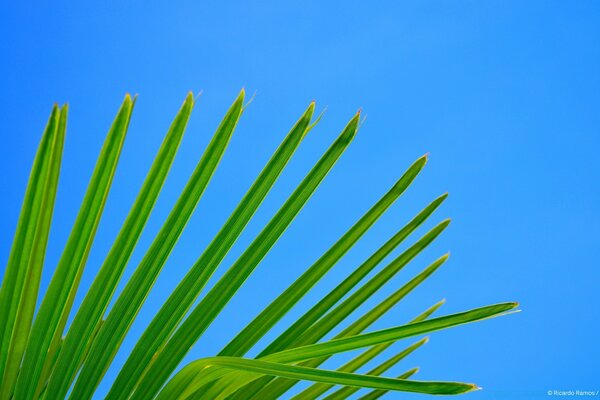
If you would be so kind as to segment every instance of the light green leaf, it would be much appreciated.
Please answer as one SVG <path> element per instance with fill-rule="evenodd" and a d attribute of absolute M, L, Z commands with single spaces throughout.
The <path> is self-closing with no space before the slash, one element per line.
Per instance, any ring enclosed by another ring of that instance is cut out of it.
<path fill-rule="evenodd" d="M 243 371 L 257 375 L 266 374 L 291 379 L 300 379 L 331 384 L 375 388 L 383 390 L 388 390 L 432 394 L 458 394 L 476 390 L 477 386 L 472 384 L 453 382 L 435 382 L 411 381 L 364 375 L 358 375 L 345 372 L 321 370 L 258 360 L 252 360 L 234 357 L 221 356 L 197 361 L 186 368 L 193 369 L 199 372 L 209 367 L 218 370 L 233 369 Z M 156 400 L 163 400 L 179 398 L 188 399 L 193 394 L 182 385 L 176 384 L 169 384 L 160 394 Z"/>
<path fill-rule="evenodd" d="M 498 316 L 516 308 L 519 303 L 507 302 L 483 307 L 463 312 L 405 325 L 350 337 L 339 338 L 323 343 L 304 346 L 282 351 L 263 358 L 270 361 L 288 363 L 326 356 L 369 346 L 424 334 L 451 327 Z"/>
<path fill-rule="evenodd" d="M 67 119 L 67 105 L 60 110 L 56 105 L 53 109 L 41 142 L 32 171 L 22 211 L 6 271 L 0 296 L 2 348 L 0 362 L 0 378 L 1 384 L 0 398 L 9 397 L 14 387 L 32 322 L 47 245 L 58 183 Z"/>

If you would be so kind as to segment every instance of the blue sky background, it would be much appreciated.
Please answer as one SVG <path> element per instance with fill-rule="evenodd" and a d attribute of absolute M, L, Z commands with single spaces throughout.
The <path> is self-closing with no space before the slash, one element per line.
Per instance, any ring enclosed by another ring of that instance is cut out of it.
<path fill-rule="evenodd" d="M 328 111 L 319 126 L 312 131 L 215 277 L 234 261 L 360 106 L 368 117 L 357 138 L 280 241 L 185 360 L 213 354 L 314 261 L 386 191 L 414 159 L 430 151 L 430 162 L 411 188 L 337 266 L 294 309 L 261 344 L 265 344 L 329 290 L 433 198 L 449 190 L 448 202 L 395 255 L 445 216 L 454 219 L 448 231 L 353 316 L 362 314 L 444 252 L 453 251 L 449 263 L 369 330 L 402 324 L 441 298 L 448 298 L 442 314 L 508 300 L 520 300 L 523 313 L 433 334 L 430 343 L 389 372 L 390 377 L 420 365 L 419 379 L 460 380 L 479 383 L 485 390 L 465 396 L 471 399 L 543 399 L 548 390 L 600 390 L 598 371 L 600 324 L 597 308 L 600 205 L 600 112 L 600 3 L 589 1 L 336 2 L 178 2 L 165 6 L 138 1 L 93 7 L 77 2 L 65 3 L 3 2 L 0 6 L 0 106 L 1 135 L 0 260 L 7 259 L 33 156 L 52 102 L 70 102 L 70 115 L 64 161 L 42 289 L 46 287 L 68 235 L 105 134 L 126 91 L 139 95 L 122 158 L 81 286 L 88 287 L 128 211 L 171 120 L 188 90 L 202 92 L 171 174 L 127 270 L 129 276 L 168 213 L 223 114 L 242 86 L 257 96 L 246 111 L 218 171 L 97 393 L 100 399 L 147 323 L 229 214 L 287 131 L 312 99 Z M 355 353 L 335 358 L 327 367 L 334 367 Z M 389 398 L 424 398 L 391 394 Z M 408 341 L 394 345 L 389 356 Z"/>

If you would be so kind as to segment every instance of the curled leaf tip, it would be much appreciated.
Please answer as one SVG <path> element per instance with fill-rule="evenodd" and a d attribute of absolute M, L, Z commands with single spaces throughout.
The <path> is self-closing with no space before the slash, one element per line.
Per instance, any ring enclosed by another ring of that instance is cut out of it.
<path fill-rule="evenodd" d="M 252 103 L 256 95 L 256 91 L 255 91 L 247 102 L 243 105 L 242 110 L 243 111 Z M 245 92 L 243 88 L 242 91 L 239 96 L 238 99 L 241 101 L 243 101 L 245 96 Z"/>

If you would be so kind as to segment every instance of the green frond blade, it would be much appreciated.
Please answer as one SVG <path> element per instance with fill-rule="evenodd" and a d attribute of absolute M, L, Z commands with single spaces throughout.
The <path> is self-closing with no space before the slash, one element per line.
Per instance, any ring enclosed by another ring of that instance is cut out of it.
<path fill-rule="evenodd" d="M 107 307 L 153 208 L 167 176 L 180 144 L 194 104 L 194 97 L 191 92 L 185 100 L 170 128 L 153 163 L 140 191 L 112 247 L 93 282 L 76 315 L 66 336 L 57 362 L 48 385 L 47 400 L 64 398 L 82 360 L 84 352 L 89 346 L 94 333 Z"/>
<path fill-rule="evenodd" d="M 508 302 L 486 306 L 463 312 L 457 313 L 396 327 L 359 335 L 334 339 L 328 342 L 304 346 L 282 351 L 263 358 L 266 360 L 285 363 L 296 362 L 335 354 L 356 349 L 402 339 L 432 332 L 501 315 L 516 308 L 518 303 Z"/>
<path fill-rule="evenodd" d="M 245 371 L 256 376 L 265 375 L 271 375 L 291 379 L 299 379 L 338 385 L 354 386 L 379 389 L 430 394 L 458 394 L 476 390 L 477 386 L 472 384 L 453 382 L 435 382 L 411 381 L 365 375 L 360 375 L 344 372 L 323 370 L 277 363 L 260 360 L 253 360 L 234 357 L 221 356 L 208 359 L 199 360 L 186 367 L 200 372 L 208 367 L 219 370 L 230 369 Z M 157 399 L 162 400 L 178 398 L 187 399 L 194 394 L 188 387 L 178 384 L 174 379 L 175 385 L 169 384 L 159 395 Z"/>
<path fill-rule="evenodd" d="M 70 398 L 79 400 L 91 397 L 119 347 L 174 246 L 197 205 L 220 161 L 241 115 L 244 97 L 243 89 L 227 112 L 183 191 L 158 234 L 110 311 L 92 344 L 86 361 L 76 381 Z"/>
<path fill-rule="evenodd" d="M 312 169 L 271 220 L 245 251 L 190 314 L 173 335 L 161 351 L 157 354 L 152 366 L 147 371 L 132 398 L 137 399 L 146 399 L 155 395 L 166 382 L 168 378 L 192 346 L 199 338 L 241 286 L 289 225 L 316 189 L 356 134 L 359 120 L 359 113 L 350 121 L 336 140 Z"/>
<path fill-rule="evenodd" d="M 134 103 L 130 96 L 126 96 L 105 141 L 92 176 L 85 196 L 68 240 L 45 295 L 32 328 L 15 391 L 15 398 L 29 399 L 33 396 L 52 342 L 60 340 L 92 244 L 110 188 L 127 130 Z"/>
<path fill-rule="evenodd" d="M 0 334 L 1 340 L 0 379 L 1 385 L 0 398 L 9 397 L 14 387 L 31 326 L 38 293 L 40 280 L 54 207 L 66 128 L 67 112 L 66 105 L 60 111 L 56 105 L 52 111 L 34 162 L 14 241 L 0 294 Z"/>
<path fill-rule="evenodd" d="M 349 229 L 340 239 L 291 285 L 268 306 L 233 339 L 218 355 L 242 356 L 255 344 L 317 283 L 370 228 L 410 185 L 425 165 L 427 159 L 424 155 L 414 163 L 408 169 L 390 190 Z"/>
<path fill-rule="evenodd" d="M 140 339 L 120 372 L 107 397 L 112 400 L 123 399 L 128 397 L 146 368 L 150 365 L 152 357 L 163 345 L 176 328 L 204 287 L 206 283 L 240 235 L 270 190 L 307 133 L 315 125 L 309 125 L 314 112 L 314 102 L 307 109 L 290 131 L 224 225 L 158 312 Z"/>

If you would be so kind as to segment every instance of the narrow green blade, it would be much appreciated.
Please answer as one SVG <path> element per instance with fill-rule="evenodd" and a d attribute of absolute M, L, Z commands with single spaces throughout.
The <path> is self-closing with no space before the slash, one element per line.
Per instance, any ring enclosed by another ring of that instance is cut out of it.
<path fill-rule="evenodd" d="M 187 366 L 199 372 L 209 367 L 222 370 L 231 369 L 243 371 L 257 375 L 271 375 L 291 379 L 299 379 L 332 384 L 389 390 L 430 394 L 458 394 L 476 390 L 477 386 L 472 384 L 453 382 L 435 382 L 411 381 L 364 375 L 359 375 L 345 372 L 321 370 L 258 360 L 247 359 L 232 357 L 221 356 L 197 361 Z M 193 393 L 184 386 L 170 383 L 160 394 L 157 399 L 162 400 L 179 398 L 188 399 Z"/>
<path fill-rule="evenodd" d="M 92 344 L 86 361 L 76 381 L 70 398 L 79 400 L 90 398 L 115 355 L 162 268 L 199 201 L 223 155 L 242 112 L 244 97 L 243 89 L 222 121 L 178 200 L 158 234 L 109 313 Z"/>
<path fill-rule="evenodd" d="M 448 315 L 405 325 L 350 337 L 339 338 L 323 343 L 304 346 L 287 350 L 264 357 L 264 360 L 285 363 L 291 363 L 330 355 L 365 347 L 402 339 L 432 332 L 501 315 L 516 308 L 518 303 L 509 302 L 500 303 L 467 311 Z"/>
<path fill-rule="evenodd" d="M 351 120 L 338 138 L 326 152 L 262 231 L 228 271 L 224 275 L 181 325 L 161 351 L 157 354 L 153 364 L 146 373 L 132 398 L 143 399 L 152 398 L 166 382 L 168 378 L 192 346 L 200 337 L 241 286 L 289 225 L 341 155 L 356 134 L 360 115 L 358 113 Z"/>
<path fill-rule="evenodd" d="M 369 229 L 410 185 L 425 165 L 427 158 L 424 156 L 414 162 L 390 190 L 353 226 L 322 256 L 290 286 L 268 306 L 231 341 L 218 355 L 242 356 L 249 350 L 316 284 Z"/>
<path fill-rule="evenodd" d="M 59 261 L 32 328 L 15 391 L 15 399 L 32 399 L 52 342 L 60 339 L 92 244 L 110 188 L 127 130 L 134 103 L 130 96 L 126 96 L 106 139 L 72 230 L 62 255 Z"/>
<path fill-rule="evenodd" d="M 48 400 L 64 398 L 81 362 L 85 350 L 91 342 L 92 337 L 107 307 L 153 208 L 169 171 L 182 138 L 194 104 L 194 94 L 189 93 L 169 130 L 122 228 L 80 307 L 65 338 L 60 354 L 49 383 L 46 398 Z"/>
<path fill-rule="evenodd" d="M 127 399 L 145 370 L 151 363 L 152 356 L 163 346 L 193 304 L 208 280 L 236 241 L 270 190 L 306 134 L 312 128 L 310 124 L 314 111 L 314 103 L 311 103 L 281 144 L 224 225 L 156 315 L 138 342 L 118 376 L 106 398 L 112 400 Z"/>
<path fill-rule="evenodd" d="M 4 279 L 0 297 L 1 328 L 2 342 L 0 376 L 1 385 L 0 398 L 9 397 L 13 390 L 31 326 L 52 218 L 66 128 L 67 106 L 60 110 L 55 105 L 53 109 L 42 139 L 32 170 L 29 183 Z"/>

